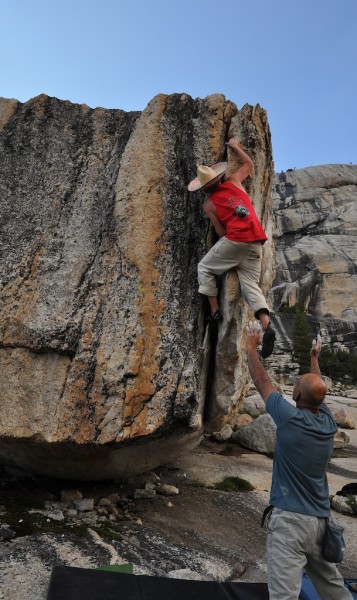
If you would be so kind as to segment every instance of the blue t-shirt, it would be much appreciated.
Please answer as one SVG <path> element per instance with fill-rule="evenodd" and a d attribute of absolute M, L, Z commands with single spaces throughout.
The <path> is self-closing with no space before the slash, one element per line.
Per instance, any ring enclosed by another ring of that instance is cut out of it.
<path fill-rule="evenodd" d="M 319 407 L 319 413 L 313 413 L 306 409 L 299 409 L 288 402 L 279 392 L 275 391 L 267 399 L 267 411 L 271 416 L 277 426 L 272 483 L 270 495 L 270 504 L 281 509 L 321 517 L 328 517 L 330 512 L 329 494 L 326 474 L 327 468 L 333 449 L 334 435 L 338 429 L 329 408 L 323 402 Z"/>

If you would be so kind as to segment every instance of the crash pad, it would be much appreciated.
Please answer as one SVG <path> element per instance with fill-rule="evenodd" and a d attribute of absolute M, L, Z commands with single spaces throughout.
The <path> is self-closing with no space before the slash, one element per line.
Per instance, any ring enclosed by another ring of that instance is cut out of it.
<path fill-rule="evenodd" d="M 170 600 L 210 600 L 269 600 L 267 583 L 196 581 L 154 576 L 136 575 L 120 572 L 120 565 L 115 570 L 87 569 L 74 567 L 58 566 L 53 568 L 48 591 L 47 600 L 166 600 L 170 597 Z M 304 574 L 299 600 L 321 600 L 308 576 Z M 344 580 L 347 588 L 350 583 L 357 583 L 357 579 Z M 357 600 L 357 592 L 350 591 L 352 598 Z"/>
<path fill-rule="evenodd" d="M 166 600 L 170 597 L 170 600 L 221 600 L 269 600 L 267 585 L 263 583 L 234 583 L 229 582 L 221 583 L 213 581 L 195 581 L 153 576 L 137 575 L 107 571 L 84 569 L 75 567 L 55 566 L 52 571 L 48 593 L 47 600 Z"/>

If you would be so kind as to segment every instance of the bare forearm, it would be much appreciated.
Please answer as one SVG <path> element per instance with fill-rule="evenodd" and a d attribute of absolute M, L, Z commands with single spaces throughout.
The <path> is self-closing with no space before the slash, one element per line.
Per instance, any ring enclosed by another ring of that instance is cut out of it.
<path fill-rule="evenodd" d="M 248 364 L 248 369 L 254 384 L 265 402 L 269 396 L 275 388 L 271 384 L 269 377 L 259 358 L 256 347 L 248 344 L 247 352 Z"/>
<path fill-rule="evenodd" d="M 242 162 L 244 164 L 249 164 L 253 168 L 254 164 L 252 160 L 241 147 L 238 142 L 239 141 L 231 140 L 229 144 L 228 144 L 231 149 L 236 153 L 238 157 Z"/>
<path fill-rule="evenodd" d="M 312 342 L 312 346 L 310 352 L 310 372 L 320 377 L 321 375 L 319 364 L 319 355 L 321 351 L 322 347 L 322 342 L 321 335 L 318 333 L 315 338 Z"/>
<path fill-rule="evenodd" d="M 240 166 L 229 176 L 227 181 L 229 181 L 238 187 L 240 187 L 241 183 L 250 175 L 254 168 L 254 164 L 251 159 L 240 146 L 238 141 L 234 138 L 233 138 L 227 142 L 227 146 L 235 153 L 238 159 L 238 163 Z"/>
<path fill-rule="evenodd" d="M 314 356 L 311 356 L 310 368 L 310 372 L 317 375 L 321 377 L 321 373 L 318 360 L 318 357 L 313 355 Z"/>

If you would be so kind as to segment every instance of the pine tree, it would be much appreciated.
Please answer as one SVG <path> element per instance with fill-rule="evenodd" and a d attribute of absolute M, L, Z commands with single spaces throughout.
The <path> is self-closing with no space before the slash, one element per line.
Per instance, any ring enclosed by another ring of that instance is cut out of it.
<path fill-rule="evenodd" d="M 300 374 L 308 373 L 310 370 L 310 351 L 312 340 L 314 335 L 303 307 L 297 304 L 292 307 L 286 307 L 285 312 L 295 313 L 294 323 L 292 336 L 293 348 L 292 357 L 299 365 Z M 346 375 L 352 384 L 357 384 L 357 354 L 345 352 L 339 349 L 335 354 L 328 347 L 323 347 L 319 359 L 321 373 L 329 377 L 334 381 L 343 381 Z"/>
<path fill-rule="evenodd" d="M 300 369 L 300 375 L 309 372 L 310 368 L 310 352 L 312 337 L 307 317 L 302 306 L 296 305 L 295 317 L 292 337 L 293 345 L 293 357 L 299 365 Z"/>
<path fill-rule="evenodd" d="M 334 381 L 342 381 L 346 375 L 350 378 L 351 383 L 355 384 L 357 381 L 357 355 L 340 350 L 336 353 L 331 352 L 328 348 L 323 348 L 321 352 L 319 360 L 321 372 L 329 377 Z"/>

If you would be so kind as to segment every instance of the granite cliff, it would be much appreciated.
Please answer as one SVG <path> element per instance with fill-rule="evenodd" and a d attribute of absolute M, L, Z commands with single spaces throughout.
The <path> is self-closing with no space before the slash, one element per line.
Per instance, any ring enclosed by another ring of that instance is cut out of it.
<path fill-rule="evenodd" d="M 275 175 L 272 196 L 275 221 L 274 232 L 276 247 L 276 273 L 272 291 L 272 303 L 276 312 L 274 322 L 279 332 L 278 351 L 290 353 L 293 316 L 281 311 L 283 307 L 298 304 L 304 307 L 312 328 L 321 331 L 323 341 L 332 351 L 341 347 L 355 352 L 357 344 L 357 246 L 356 242 L 357 224 L 357 165 L 324 165 L 297 170 L 292 170 Z"/>
<path fill-rule="evenodd" d="M 265 111 L 258 106 L 238 108 L 219 94 L 201 100 L 180 94 L 155 97 L 142 113 L 90 108 L 42 95 L 23 104 L 15 100 L 0 99 L 0 351 L 1 373 L 0 459 L 46 475 L 82 479 L 106 479 L 151 469 L 199 443 L 204 427 L 216 428 L 232 417 L 243 398 L 248 380 L 241 330 L 250 313 L 241 302 L 236 273 L 225 274 L 221 283 L 221 303 L 226 318 L 216 340 L 204 326 L 206 306 L 197 293 L 196 264 L 213 241 L 211 227 L 202 213 L 202 193 L 190 197 L 186 185 L 195 175 L 197 165 L 225 159 L 225 141 L 236 134 L 257 165 L 250 190 L 269 237 L 273 235 L 270 209 L 273 169 L 269 127 Z M 263 291 L 270 289 L 274 271 L 273 246 L 269 243 L 264 246 Z"/>

